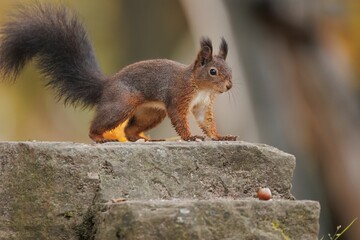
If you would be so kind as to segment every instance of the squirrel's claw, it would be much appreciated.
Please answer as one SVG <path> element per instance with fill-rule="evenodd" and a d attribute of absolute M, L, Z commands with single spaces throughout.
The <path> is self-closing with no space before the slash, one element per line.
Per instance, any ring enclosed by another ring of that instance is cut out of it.
<path fill-rule="evenodd" d="M 118 140 L 114 139 L 103 139 L 95 141 L 95 143 L 100 144 L 112 142 L 120 142 Z"/>
<path fill-rule="evenodd" d="M 192 136 L 187 137 L 189 138 L 183 139 L 186 141 L 204 141 L 205 140 L 205 136 L 202 136 L 194 135 Z"/>
<path fill-rule="evenodd" d="M 212 138 L 212 140 L 217 141 L 236 141 L 238 136 L 228 135 L 224 136 L 220 136 L 216 138 Z"/>

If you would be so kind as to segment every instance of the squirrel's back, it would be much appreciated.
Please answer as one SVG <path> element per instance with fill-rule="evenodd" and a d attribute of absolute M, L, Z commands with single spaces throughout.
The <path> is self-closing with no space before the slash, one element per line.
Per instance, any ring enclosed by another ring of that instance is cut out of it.
<path fill-rule="evenodd" d="M 153 59 L 151 60 L 147 60 L 136 62 L 125 67 L 114 76 L 114 82 L 119 82 L 126 86 L 130 86 L 135 91 L 141 92 L 144 98 L 150 101 L 153 100 L 158 100 L 165 101 L 171 90 L 172 91 L 183 84 L 187 86 L 191 85 L 191 73 L 192 67 L 169 59 Z"/>
<path fill-rule="evenodd" d="M 0 32 L 1 36 L 0 43 L 0 73 L 6 78 L 11 79 L 15 79 L 26 63 L 34 57 L 37 61 L 37 65 L 41 72 L 47 79 L 47 85 L 56 90 L 58 97 L 65 99 L 65 103 L 78 104 L 85 106 L 92 106 L 97 104 L 100 98 L 102 93 L 104 77 L 97 63 L 91 43 L 81 22 L 74 12 L 61 5 L 35 3 L 37 4 L 22 6 L 11 16 L 11 20 L 4 24 Z"/>

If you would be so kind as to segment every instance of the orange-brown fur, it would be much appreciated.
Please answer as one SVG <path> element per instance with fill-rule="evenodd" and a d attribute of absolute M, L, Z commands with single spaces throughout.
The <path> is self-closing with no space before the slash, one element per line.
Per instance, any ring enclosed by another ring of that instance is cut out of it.
<path fill-rule="evenodd" d="M 232 136 L 221 137 L 216 129 L 213 112 L 213 104 L 217 95 L 231 88 L 231 71 L 225 61 L 226 55 L 225 50 L 221 49 L 219 55 L 213 56 L 211 43 L 209 39 L 202 39 L 201 48 L 195 63 L 188 66 L 165 59 L 142 61 L 126 67 L 109 80 L 109 84 L 105 85 L 103 98 L 97 108 L 96 114 L 90 128 L 90 137 L 96 142 L 107 141 L 101 136 L 104 132 L 117 126 L 129 118 L 129 122 L 125 128 L 125 135 L 129 141 L 135 141 L 139 139 L 149 140 L 139 134 L 158 125 L 168 114 L 173 126 L 183 140 L 193 140 L 204 137 L 191 135 L 188 119 L 189 113 L 193 113 L 199 125 L 207 136 L 215 140 L 235 140 L 236 138 Z M 215 76 L 211 76 L 208 70 L 215 66 L 218 72 Z M 208 101 L 202 101 L 201 96 L 202 92 L 209 96 Z M 198 97 L 199 101 L 193 104 Z M 199 117 L 205 120 L 199 121 Z"/>

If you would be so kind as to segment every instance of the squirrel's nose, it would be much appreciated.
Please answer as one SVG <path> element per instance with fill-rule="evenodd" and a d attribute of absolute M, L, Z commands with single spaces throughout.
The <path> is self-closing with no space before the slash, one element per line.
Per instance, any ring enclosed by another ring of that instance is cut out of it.
<path fill-rule="evenodd" d="M 226 85 L 226 89 L 229 90 L 231 89 L 232 85 L 231 81 L 230 83 L 229 81 Z"/>

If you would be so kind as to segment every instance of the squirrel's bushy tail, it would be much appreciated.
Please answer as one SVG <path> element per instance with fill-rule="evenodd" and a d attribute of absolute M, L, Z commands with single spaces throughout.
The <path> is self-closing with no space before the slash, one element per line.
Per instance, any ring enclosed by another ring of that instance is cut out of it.
<path fill-rule="evenodd" d="M 96 60 L 92 46 L 87 34 L 81 22 L 75 14 L 63 6 L 37 3 L 29 6 L 21 6 L 18 10 L 12 17 L 10 21 L 6 23 L 1 30 L 0 45 L 0 73 L 6 78 L 14 80 L 27 62 L 33 58 L 37 60 L 38 67 L 43 75 L 47 77 L 47 85 L 55 90 L 59 98 L 64 98 L 66 102 L 74 105 L 93 106 L 97 104 L 101 96 L 104 83 L 104 76 L 101 71 Z"/>

